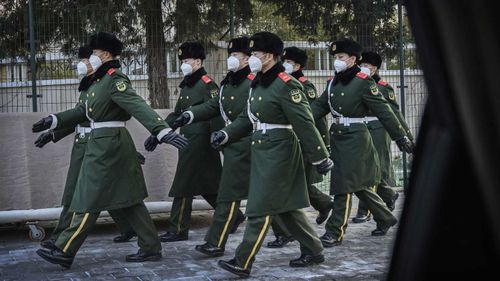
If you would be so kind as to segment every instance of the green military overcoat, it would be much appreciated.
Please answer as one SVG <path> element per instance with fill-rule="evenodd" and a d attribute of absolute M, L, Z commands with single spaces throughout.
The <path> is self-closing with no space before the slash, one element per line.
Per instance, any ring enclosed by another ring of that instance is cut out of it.
<path fill-rule="evenodd" d="M 277 63 L 264 74 L 260 73 L 256 76 L 255 86 L 250 93 L 247 109 L 242 112 L 234 122 L 223 129 L 228 135 L 230 141 L 246 135 L 252 130 L 252 121 L 248 118 L 256 118 L 263 123 L 291 125 L 293 129 L 280 128 L 267 130 L 257 130 L 252 134 L 251 153 L 250 185 L 246 210 L 246 216 L 254 217 L 279 214 L 309 206 L 308 194 L 304 169 L 303 152 L 314 163 L 326 159 L 328 154 L 320 135 L 314 126 L 314 122 L 309 105 L 303 91 L 303 86 L 296 79 L 285 73 L 281 63 Z M 302 145 L 298 144 L 300 138 Z"/>
<path fill-rule="evenodd" d="M 300 81 L 304 87 L 304 92 L 306 96 L 309 103 L 311 103 L 316 100 L 318 96 L 317 91 L 313 83 L 304 76 L 302 75 L 298 77 L 292 73 L 292 75 Z M 316 168 L 312 164 L 306 157 L 304 157 L 305 163 L 306 177 L 309 185 L 312 184 L 322 182 L 323 176 L 317 172 Z M 329 145 L 329 141 L 328 124 L 325 116 L 317 121 L 316 119 L 315 125 L 322 138 L 325 145 Z"/>
<path fill-rule="evenodd" d="M 132 206 L 141 202 L 147 196 L 147 192 L 142 169 L 138 160 L 134 143 L 126 127 L 104 128 L 94 128 L 89 135 L 70 208 L 71 212 L 83 213 L 117 209 Z M 168 127 L 164 120 L 153 110 L 146 103 L 133 89 L 127 76 L 118 69 L 111 67 L 119 64 L 115 60 L 102 65 L 94 75 L 95 80 L 86 93 L 87 101 L 79 104 L 76 108 L 56 114 L 57 120 L 57 128 L 61 128 L 73 126 L 88 119 L 94 122 L 119 121 L 128 121 L 133 115 L 152 135 L 156 135 Z"/>
<path fill-rule="evenodd" d="M 228 124 L 232 123 L 243 110 L 246 110 L 247 101 L 251 82 L 255 76 L 250 73 L 250 69 L 248 66 L 234 73 L 230 73 L 224 80 L 217 98 L 212 99 L 202 104 L 189 108 L 193 118 L 192 122 L 194 123 L 211 119 L 218 116 L 222 116 L 224 120 Z M 224 147 L 223 150 L 224 156 L 222 173 L 220 185 L 217 197 L 217 202 L 228 202 L 246 199 L 248 195 L 248 191 L 250 178 L 250 149 L 251 135 L 249 131 L 248 135 Z M 222 109 L 224 115 L 220 114 Z"/>
<path fill-rule="evenodd" d="M 372 137 L 373 142 L 379 158 L 381 173 L 381 181 L 390 186 L 395 186 L 394 171 L 392 165 L 391 138 L 380 121 L 376 120 L 368 123 L 368 128 Z M 373 77 L 380 92 L 388 102 L 397 118 L 410 139 L 413 139 L 411 132 L 399 108 L 393 88 L 385 81 L 381 79 L 378 75 L 373 76 Z"/>
<path fill-rule="evenodd" d="M 334 162 L 331 181 L 330 194 L 334 195 L 339 194 L 353 193 L 379 184 L 381 177 L 379 159 L 366 123 L 356 123 L 348 125 L 333 123 L 330 128 L 331 140 L 331 157 Z M 370 112 L 380 120 L 393 139 L 398 139 L 404 137 L 405 133 L 385 98 L 380 93 L 373 79 L 367 75 L 359 72 L 359 67 L 347 69 L 346 73 L 353 74 L 343 81 L 337 80 L 338 76 L 328 81 L 327 88 L 323 93 L 311 106 L 315 119 L 321 118 L 334 110 L 336 115 L 354 118 L 362 118 L 368 116 Z"/>
<path fill-rule="evenodd" d="M 189 145 L 179 151 L 177 167 L 173 183 L 169 193 L 169 197 L 190 197 L 198 195 L 212 195 L 217 194 L 222 170 L 222 166 L 219 152 L 213 149 L 210 145 L 210 135 L 212 131 L 222 128 L 224 124 L 220 116 L 210 120 L 194 123 L 181 127 L 180 133 L 188 139 Z M 190 109 L 193 106 L 201 104 L 211 99 L 216 99 L 218 88 L 215 82 L 207 76 L 204 69 L 201 68 L 184 79 L 180 86 L 181 90 L 174 111 L 166 117 L 166 121 L 170 124 L 185 111 Z"/>

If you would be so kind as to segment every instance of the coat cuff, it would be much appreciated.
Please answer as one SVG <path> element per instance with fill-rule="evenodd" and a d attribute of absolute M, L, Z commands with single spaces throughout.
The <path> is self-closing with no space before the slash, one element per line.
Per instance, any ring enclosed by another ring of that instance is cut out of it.
<path fill-rule="evenodd" d="M 186 111 L 184 112 L 188 114 L 190 118 L 187 124 L 191 124 L 192 123 L 194 119 L 194 115 L 192 111 Z"/>
<path fill-rule="evenodd" d="M 162 130 L 158 133 L 157 137 L 158 141 L 162 142 L 161 141 L 161 139 L 171 131 L 173 130 L 170 128 L 166 128 Z"/>
<path fill-rule="evenodd" d="M 50 130 L 57 128 L 58 120 L 56 116 L 57 115 L 51 114 L 50 115 L 52 118 L 52 123 L 49 129 L 52 129 Z"/>

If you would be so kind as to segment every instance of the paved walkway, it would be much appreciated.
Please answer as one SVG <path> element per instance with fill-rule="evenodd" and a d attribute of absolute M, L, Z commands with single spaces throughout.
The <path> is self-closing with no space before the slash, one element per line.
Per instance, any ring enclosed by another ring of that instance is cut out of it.
<path fill-rule="evenodd" d="M 195 245 L 203 243 L 203 238 L 211 219 L 212 211 L 194 212 L 189 241 L 169 243 L 163 243 L 163 258 L 160 262 L 128 263 L 124 260 L 125 255 L 137 252 L 136 239 L 128 243 L 112 244 L 112 238 L 118 234 L 113 224 L 102 223 L 97 225 L 78 253 L 71 269 L 65 270 L 61 267 L 44 261 L 35 252 L 39 247 L 38 243 L 29 241 L 26 230 L 6 229 L 0 231 L 0 280 L 146 280 L 234 280 L 239 278 L 219 268 L 216 261 L 221 258 L 208 258 L 194 250 Z M 362 224 L 349 224 L 343 245 L 325 250 L 326 263 L 303 269 L 290 268 L 288 264 L 290 259 L 300 256 L 298 243 L 294 242 L 281 249 L 269 249 L 265 245 L 274 238 L 270 230 L 254 264 L 250 280 L 384 280 L 388 270 L 393 242 L 398 224 L 385 237 L 373 237 L 369 234 L 375 227 L 373 220 Z M 241 240 L 245 224 L 242 224 L 236 233 L 229 238 L 224 259 L 231 259 L 235 249 Z M 165 232 L 166 218 L 167 214 L 155 215 L 155 222 L 160 233 Z M 314 221 L 317 213 L 309 207 L 307 213 L 320 235 L 324 234 L 324 225 L 318 227 Z M 404 198 L 402 193 L 397 203 L 395 213 L 399 216 Z M 352 206 L 357 206 L 356 198 Z M 352 217 L 357 209 L 353 208 Z"/>

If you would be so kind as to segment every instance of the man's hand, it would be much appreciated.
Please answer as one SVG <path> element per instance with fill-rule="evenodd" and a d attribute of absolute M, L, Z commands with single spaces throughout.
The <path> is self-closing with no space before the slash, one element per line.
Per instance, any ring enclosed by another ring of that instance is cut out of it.
<path fill-rule="evenodd" d="M 52 124 L 53 121 L 52 116 L 48 116 L 48 117 L 43 118 L 37 122 L 33 124 L 32 131 L 33 133 L 38 132 L 40 132 L 50 128 Z"/>
<path fill-rule="evenodd" d="M 320 163 L 316 165 L 315 166 L 318 172 L 319 173 L 323 175 L 327 174 L 333 167 L 333 161 L 329 158 L 327 158 Z"/>
<path fill-rule="evenodd" d="M 396 143 L 400 151 L 412 154 L 414 152 L 415 148 L 415 144 L 405 136 L 405 137 L 396 140 Z"/>
<path fill-rule="evenodd" d="M 157 146 L 160 142 L 158 140 L 155 136 L 151 136 L 147 138 L 144 143 L 144 148 L 145 146 L 146 151 L 151 152 L 155 150 Z"/>
<path fill-rule="evenodd" d="M 184 148 L 188 145 L 188 141 L 187 138 L 176 133 L 172 130 L 164 136 L 162 137 L 161 142 L 164 143 L 170 144 L 178 149 L 180 149 Z"/>
<path fill-rule="evenodd" d="M 140 153 L 138 151 L 137 154 L 138 160 L 141 165 L 144 165 L 145 163 L 146 158 Z"/>
<path fill-rule="evenodd" d="M 214 149 L 219 150 L 221 149 L 223 144 L 224 144 L 228 141 L 228 137 L 226 133 L 225 132 L 220 130 L 221 131 L 218 131 L 212 132 L 210 139 L 210 141 L 211 145 Z"/>
<path fill-rule="evenodd" d="M 41 134 L 37 139 L 34 144 L 36 145 L 34 146 L 41 148 L 49 142 L 54 140 L 54 134 L 52 130 Z"/>
<path fill-rule="evenodd" d="M 190 115 L 186 112 L 183 112 L 180 116 L 175 119 L 172 124 L 172 130 L 174 130 L 174 131 L 178 128 L 183 126 L 187 124 L 191 119 Z"/>

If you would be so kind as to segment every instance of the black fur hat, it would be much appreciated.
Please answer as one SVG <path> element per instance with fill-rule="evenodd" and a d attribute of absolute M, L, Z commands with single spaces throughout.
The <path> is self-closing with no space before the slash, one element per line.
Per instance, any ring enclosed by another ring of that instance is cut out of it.
<path fill-rule="evenodd" d="M 282 57 L 282 61 L 283 60 L 287 59 L 292 60 L 296 63 L 301 65 L 301 69 L 302 68 L 306 66 L 308 57 L 306 52 L 305 51 L 294 46 L 290 47 L 288 47 L 284 49 Z"/>
<path fill-rule="evenodd" d="M 341 39 L 343 40 L 336 41 L 331 44 L 329 51 L 332 56 L 338 53 L 346 53 L 351 56 L 356 56 L 357 60 L 359 60 L 361 56 L 361 53 L 362 49 L 361 45 L 354 41 L 349 39 Z"/>
<path fill-rule="evenodd" d="M 259 32 L 255 34 L 250 38 L 249 46 L 251 51 L 261 51 L 267 53 L 271 53 L 277 56 L 282 55 L 283 51 L 283 42 L 276 34 L 269 32 Z"/>
<path fill-rule="evenodd" d="M 110 52 L 113 56 L 117 56 L 121 54 L 122 52 L 123 47 L 123 43 L 113 34 L 105 32 L 98 32 L 98 33 L 91 36 L 90 39 L 89 47 L 92 49 L 98 49 Z"/>
<path fill-rule="evenodd" d="M 88 46 L 81 46 L 78 51 L 78 58 L 81 59 L 88 59 L 91 55 L 93 52 L 93 50 Z"/>
<path fill-rule="evenodd" d="M 181 60 L 189 58 L 205 60 L 206 56 L 204 48 L 201 43 L 197 42 L 185 42 L 181 44 L 181 45 L 178 49 L 178 58 Z"/>
<path fill-rule="evenodd" d="M 227 49 L 229 55 L 233 52 L 241 52 L 249 56 L 251 55 L 249 44 L 250 39 L 245 36 L 241 36 L 243 37 L 234 38 L 229 41 L 228 47 Z"/>
<path fill-rule="evenodd" d="M 376 68 L 380 69 L 382 63 L 382 59 L 380 55 L 374 52 L 370 51 L 366 52 L 363 52 L 360 59 L 359 64 L 364 63 L 368 63 L 372 65 L 378 67 Z"/>

